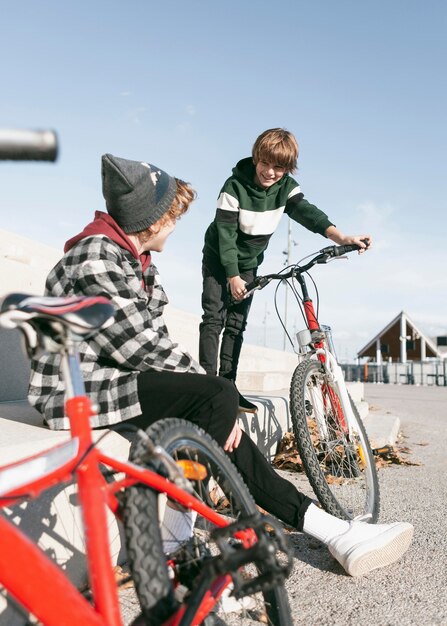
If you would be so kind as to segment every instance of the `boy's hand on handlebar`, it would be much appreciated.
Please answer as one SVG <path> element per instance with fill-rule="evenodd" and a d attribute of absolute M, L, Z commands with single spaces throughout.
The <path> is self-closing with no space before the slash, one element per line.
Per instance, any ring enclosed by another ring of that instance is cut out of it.
<path fill-rule="evenodd" d="M 245 281 L 239 276 L 236 276 L 228 278 L 228 283 L 231 295 L 234 299 L 239 301 L 244 299 L 246 292 Z"/>
<path fill-rule="evenodd" d="M 355 236 L 349 237 L 350 241 L 343 242 L 345 243 L 351 243 L 355 244 L 359 246 L 359 255 L 371 248 L 372 244 L 372 237 L 368 235 L 361 235 L 359 236 Z"/>
<path fill-rule="evenodd" d="M 239 446 L 241 440 L 242 434 L 242 430 L 237 421 L 236 421 L 234 426 L 228 438 L 223 447 L 224 451 L 231 452 Z"/>
<path fill-rule="evenodd" d="M 338 229 L 333 225 L 327 228 L 325 233 L 328 238 L 338 245 L 351 245 L 353 244 L 359 246 L 359 254 L 364 252 L 372 246 L 372 237 L 369 235 L 361 235 L 357 236 L 349 235 L 345 235 Z"/>

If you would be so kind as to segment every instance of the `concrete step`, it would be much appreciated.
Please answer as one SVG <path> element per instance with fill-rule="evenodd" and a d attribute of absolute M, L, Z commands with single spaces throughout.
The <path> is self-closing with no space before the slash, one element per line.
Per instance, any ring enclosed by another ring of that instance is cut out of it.
<path fill-rule="evenodd" d="M 244 396 L 258 407 L 258 411 L 256 415 L 241 413 L 240 417 L 246 430 L 264 453 L 271 458 L 275 453 L 277 444 L 285 432 L 292 429 L 289 406 L 289 380 L 287 386 L 266 392 L 254 391 L 250 388 L 238 385 Z M 368 413 L 369 404 L 363 400 L 364 383 L 346 383 L 347 388 L 359 412 L 361 418 L 364 419 Z"/>
<path fill-rule="evenodd" d="M 237 380 L 237 386 L 241 389 L 255 389 L 262 393 L 284 389 L 289 387 L 293 370 L 279 371 L 249 371 L 243 370 L 238 373 Z"/>
<path fill-rule="evenodd" d="M 372 448 L 380 448 L 388 445 L 393 446 L 397 441 L 400 429 L 400 419 L 396 416 L 390 413 L 386 413 L 378 411 L 371 411 L 364 421 L 365 427 L 367 431 L 369 440 Z"/>

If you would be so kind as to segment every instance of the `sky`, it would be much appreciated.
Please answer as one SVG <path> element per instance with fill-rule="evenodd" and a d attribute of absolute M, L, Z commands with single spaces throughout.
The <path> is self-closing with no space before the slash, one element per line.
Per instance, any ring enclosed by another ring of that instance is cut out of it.
<path fill-rule="evenodd" d="M 313 273 L 320 295 L 320 321 L 331 325 L 340 360 L 349 360 L 402 310 L 430 337 L 447 334 L 446 219 L 447 175 L 447 4 L 442 0 L 376 0 L 372 2 L 320 0 L 228 0 L 221 2 L 198 0 L 145 0 L 11 1 L 0 0 L 1 33 L 0 128 L 56 129 L 59 140 L 59 157 L 56 163 L 0 163 L 0 227 L 63 250 L 64 241 L 81 230 L 97 210 L 105 210 L 100 181 L 100 157 L 104 153 L 151 162 L 192 184 L 199 196 L 170 239 L 164 252 L 153 256 L 173 307 L 201 314 L 201 253 L 204 232 L 214 217 L 218 192 L 237 161 L 250 155 L 255 138 L 267 128 L 283 127 L 295 133 L 301 149 L 296 177 L 307 200 L 319 206 L 345 234 L 370 234 L 375 244 L 369 253 L 315 268 Z M 275 312 L 273 287 L 255 294 L 245 341 L 282 349 L 283 333 Z M 270 244 L 259 273 L 277 272 L 284 266 L 289 231 L 288 218 L 284 217 Z M 324 238 L 291 223 L 291 261 L 297 261 L 327 244 Z M 303 327 L 300 313 L 289 297 L 286 316 L 292 332 Z M 284 318 L 286 296 L 278 293 L 278 309 Z"/>

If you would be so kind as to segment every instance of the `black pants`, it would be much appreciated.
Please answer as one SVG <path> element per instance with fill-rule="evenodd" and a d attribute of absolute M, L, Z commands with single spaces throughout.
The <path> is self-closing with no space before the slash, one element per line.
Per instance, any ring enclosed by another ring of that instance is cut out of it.
<path fill-rule="evenodd" d="M 200 363 L 207 373 L 216 375 L 220 334 L 223 330 L 220 354 L 219 375 L 234 381 L 236 380 L 237 370 L 248 315 L 252 301 L 251 297 L 234 304 L 232 303 L 227 284 L 227 279 L 223 268 L 218 262 L 203 258 L 202 271 L 203 279 L 202 302 L 203 314 L 200 326 L 199 359 Z M 240 274 L 244 281 L 251 282 L 256 274 L 256 270 L 249 270 Z"/>
<path fill-rule="evenodd" d="M 207 375 L 152 371 L 138 374 L 138 393 L 142 411 L 142 415 L 130 421 L 143 428 L 164 417 L 176 417 L 188 420 L 198 425 L 211 435 L 223 447 L 234 425 L 238 408 L 238 395 L 236 389 L 232 383 L 220 377 Z M 240 445 L 229 456 L 238 469 L 258 505 L 287 524 L 301 531 L 304 514 L 311 500 L 301 493 L 288 481 L 279 475 L 261 453 L 256 445 L 244 432 Z"/>

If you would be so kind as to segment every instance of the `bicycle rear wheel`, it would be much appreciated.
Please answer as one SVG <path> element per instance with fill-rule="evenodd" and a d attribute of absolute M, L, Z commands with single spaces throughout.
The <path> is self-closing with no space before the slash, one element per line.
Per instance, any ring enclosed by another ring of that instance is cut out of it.
<path fill-rule="evenodd" d="M 209 558 L 219 552 L 209 533 L 216 527 L 199 515 L 195 521 L 193 537 L 167 556 L 166 549 L 172 550 L 177 537 L 163 526 L 162 502 L 165 496 L 141 484 L 126 489 L 123 517 L 129 561 L 137 593 L 147 624 L 156 625 L 163 623 L 178 606 L 178 596 L 179 590 L 187 595 L 197 582 L 201 569 Z M 259 513 L 251 496 L 236 469 L 217 443 L 202 430 L 191 423 L 178 419 L 170 418 L 157 422 L 146 431 L 153 442 L 162 446 L 175 460 L 188 459 L 198 462 L 207 469 L 207 479 L 192 481 L 195 496 L 227 518 L 230 522 L 246 515 Z M 203 623 L 209 625 L 213 624 L 246 626 L 258 623 L 282 626 L 292 626 L 287 594 L 281 580 L 274 589 L 243 598 L 240 602 L 235 604 L 232 598 L 225 598 L 217 604 L 215 612 L 209 615 Z M 254 577 L 261 572 L 251 563 L 243 568 L 242 575 L 245 581 Z M 143 443 L 139 440 L 132 446 L 130 458 L 135 460 L 142 452 Z M 161 530 L 166 541 L 163 547 Z"/>
<path fill-rule="evenodd" d="M 365 521 L 376 522 L 379 514 L 379 489 L 377 471 L 365 428 L 354 404 L 350 398 L 353 416 L 348 423 L 344 414 L 336 385 L 328 379 L 324 367 L 319 361 L 307 359 L 298 365 L 293 374 L 290 390 L 290 410 L 296 442 L 307 476 L 320 503 L 327 512 L 343 519 L 351 519 L 365 515 Z"/>

